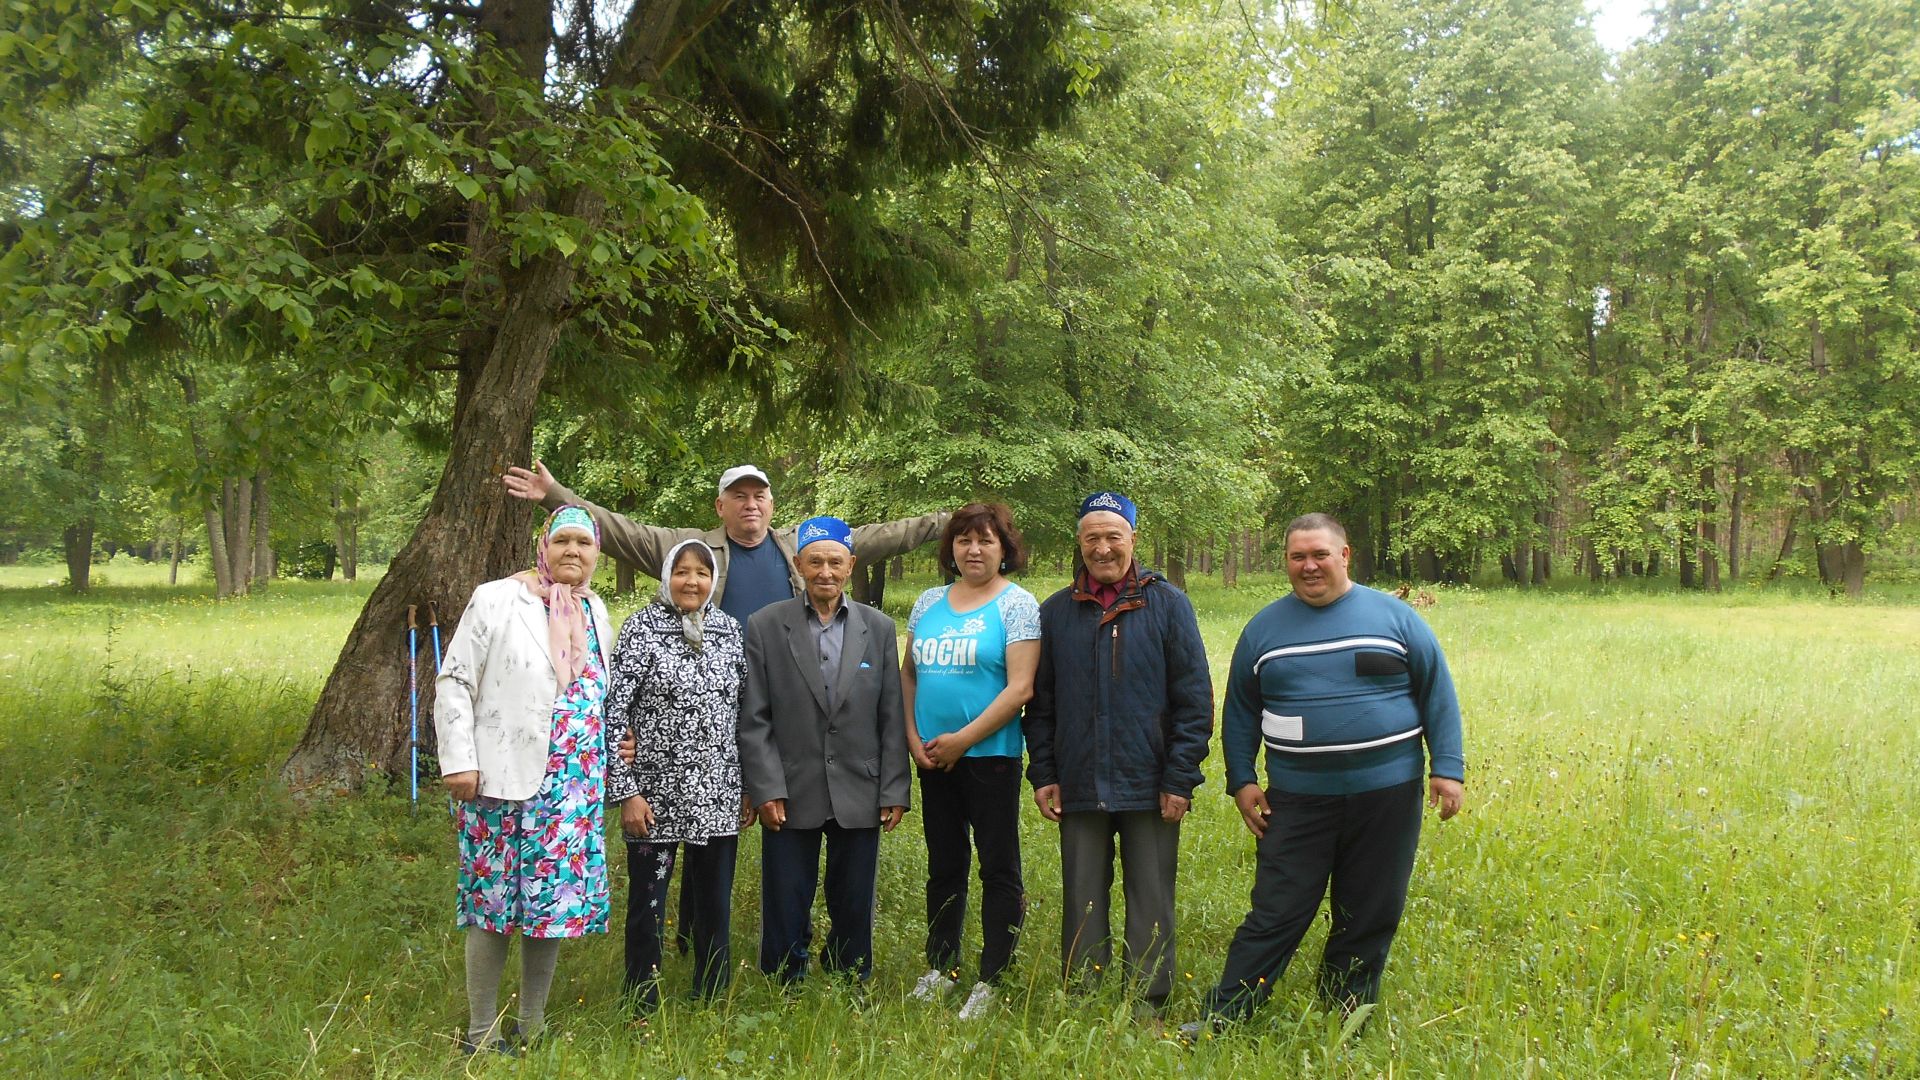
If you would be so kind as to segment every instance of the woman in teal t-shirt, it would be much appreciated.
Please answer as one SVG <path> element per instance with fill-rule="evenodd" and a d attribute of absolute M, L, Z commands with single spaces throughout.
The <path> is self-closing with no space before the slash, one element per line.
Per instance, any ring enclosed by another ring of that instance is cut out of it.
<path fill-rule="evenodd" d="M 1018 717 L 1032 693 L 1039 652 L 1040 618 L 1034 595 L 1004 577 L 1026 566 L 1026 546 L 1004 505 L 971 503 L 952 515 L 940 540 L 939 559 L 957 581 L 925 592 L 916 601 L 908 621 L 907 656 L 901 671 L 908 744 L 918 766 L 922 798 L 921 816 L 928 857 L 928 971 L 917 982 L 912 996 L 928 1001 L 960 987 L 958 968 L 972 850 L 977 849 L 982 887 L 983 946 L 977 980 L 960 1011 L 961 1019 L 980 1018 L 995 1000 L 995 983 L 1008 964 L 1025 911 L 1018 832 L 1024 745 Z"/>

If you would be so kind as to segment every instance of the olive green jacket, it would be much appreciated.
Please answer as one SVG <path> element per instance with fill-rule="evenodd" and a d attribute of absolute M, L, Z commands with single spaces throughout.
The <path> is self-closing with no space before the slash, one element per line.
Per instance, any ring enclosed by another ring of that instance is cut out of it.
<path fill-rule="evenodd" d="M 723 527 L 706 530 L 663 527 L 641 523 L 580 498 L 556 480 L 542 503 L 549 510 L 570 502 L 588 509 L 600 530 L 603 551 L 631 565 L 644 574 L 660 579 L 664 555 L 683 539 L 700 538 L 713 552 L 716 570 L 712 602 L 718 607 L 725 592 L 731 548 Z M 852 533 L 855 555 L 864 564 L 906 553 L 939 537 L 951 515 L 942 511 L 916 517 L 855 527 Z M 793 596 L 804 595 L 804 583 L 794 565 L 797 525 L 770 531 L 768 535 L 786 559 Z"/>

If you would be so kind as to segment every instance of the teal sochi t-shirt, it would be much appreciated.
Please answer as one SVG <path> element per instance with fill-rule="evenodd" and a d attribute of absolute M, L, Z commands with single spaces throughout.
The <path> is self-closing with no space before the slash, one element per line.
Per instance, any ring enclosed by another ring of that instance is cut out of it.
<path fill-rule="evenodd" d="M 948 601 L 948 586 L 926 590 L 915 603 L 908 620 L 916 682 L 914 720 L 923 741 L 961 729 L 980 715 L 1007 686 L 1006 650 L 1010 642 L 1037 640 L 1040 636 L 1039 606 L 1032 593 L 1011 582 L 990 601 L 968 612 L 956 612 Z M 1017 717 L 970 749 L 967 757 L 1021 757 L 1025 744 Z"/>

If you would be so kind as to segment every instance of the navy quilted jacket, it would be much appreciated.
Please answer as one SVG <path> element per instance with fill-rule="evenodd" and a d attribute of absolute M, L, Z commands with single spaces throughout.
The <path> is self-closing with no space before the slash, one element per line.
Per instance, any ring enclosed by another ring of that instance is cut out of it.
<path fill-rule="evenodd" d="M 1155 572 L 1135 566 L 1135 576 L 1112 606 L 1105 609 L 1087 593 L 1084 574 L 1071 586 L 1054 593 L 1041 606 L 1042 639 L 1034 693 L 1022 720 L 1030 755 L 1028 778 L 1035 789 L 1058 782 L 1064 812 L 1157 810 L 1161 792 L 1190 798 L 1203 779 L 1200 767 L 1208 752 L 1213 716 L 1210 673 L 1194 610 L 1186 595 Z"/>

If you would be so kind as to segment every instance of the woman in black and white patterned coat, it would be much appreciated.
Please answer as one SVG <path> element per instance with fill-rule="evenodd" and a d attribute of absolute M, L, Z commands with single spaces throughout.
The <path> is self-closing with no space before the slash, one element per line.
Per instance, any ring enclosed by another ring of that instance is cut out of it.
<path fill-rule="evenodd" d="M 669 568 L 656 599 L 625 620 L 612 659 L 612 684 L 607 701 L 608 745 L 617 746 L 631 733 L 635 743 L 631 765 L 611 761 L 607 781 L 608 802 L 618 804 L 627 845 L 630 885 L 625 944 L 625 988 L 642 1016 L 656 1007 L 667 887 L 678 847 L 685 849 L 682 917 L 693 946 L 695 997 L 709 999 L 726 991 L 731 975 L 730 946 L 731 897 L 739 832 L 746 822 L 736 737 L 739 696 L 745 670 L 743 627 L 712 604 L 714 558 L 706 543 L 694 538 L 674 546 L 662 564 Z"/>

